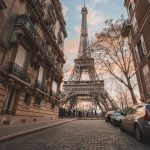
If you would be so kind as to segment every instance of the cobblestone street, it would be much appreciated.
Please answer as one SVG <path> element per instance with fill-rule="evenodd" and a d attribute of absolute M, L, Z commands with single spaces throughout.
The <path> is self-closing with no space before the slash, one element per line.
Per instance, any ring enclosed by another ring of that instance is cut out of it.
<path fill-rule="evenodd" d="M 0 143 L 0 150 L 148 150 L 150 149 L 150 145 L 146 144 L 142 144 L 136 141 L 133 136 L 126 133 L 122 133 L 118 128 L 114 127 L 110 124 L 106 123 L 102 120 L 79 120 L 61 125 L 54 127 L 35 133 L 22 137 L 14 139 L 11 140 L 3 143 Z"/>

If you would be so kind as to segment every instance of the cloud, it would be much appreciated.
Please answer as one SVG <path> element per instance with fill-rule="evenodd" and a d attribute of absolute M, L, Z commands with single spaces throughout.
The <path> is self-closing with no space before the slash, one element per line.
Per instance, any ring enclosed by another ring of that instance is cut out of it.
<path fill-rule="evenodd" d="M 70 75 L 73 68 L 74 62 L 74 60 L 77 56 L 79 44 L 79 39 L 72 39 L 68 40 L 68 39 L 65 41 L 64 52 L 66 60 L 66 63 L 64 67 L 65 72 L 64 76 L 64 80 L 67 80 Z"/>
<path fill-rule="evenodd" d="M 76 33 L 80 33 L 81 29 L 81 27 L 79 26 L 74 26 L 74 30 Z"/>
<path fill-rule="evenodd" d="M 79 39 L 75 39 L 71 40 L 67 40 L 65 41 L 64 52 L 66 53 L 73 52 L 77 52 L 78 50 L 79 43 Z"/>
<path fill-rule="evenodd" d="M 66 5 L 62 4 L 63 9 L 63 13 L 66 18 L 67 15 L 68 10 L 69 11 L 68 7 Z"/>
<path fill-rule="evenodd" d="M 89 2 L 89 6 L 94 7 L 96 7 L 96 5 L 104 3 L 108 3 L 109 0 L 89 0 L 88 4 Z"/>
<path fill-rule="evenodd" d="M 89 26 L 94 26 L 98 25 L 103 22 L 104 22 L 104 17 L 99 14 L 98 12 L 93 9 L 90 9 L 88 10 L 89 12 L 87 17 Z"/>

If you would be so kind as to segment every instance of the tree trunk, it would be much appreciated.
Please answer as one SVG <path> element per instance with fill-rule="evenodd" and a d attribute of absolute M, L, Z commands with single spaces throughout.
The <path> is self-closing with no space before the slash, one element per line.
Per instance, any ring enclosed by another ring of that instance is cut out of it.
<path fill-rule="evenodd" d="M 130 79 L 127 79 L 128 84 L 128 88 L 130 92 L 133 103 L 134 104 L 138 104 L 135 94 L 133 90 L 133 87 L 131 85 Z"/>

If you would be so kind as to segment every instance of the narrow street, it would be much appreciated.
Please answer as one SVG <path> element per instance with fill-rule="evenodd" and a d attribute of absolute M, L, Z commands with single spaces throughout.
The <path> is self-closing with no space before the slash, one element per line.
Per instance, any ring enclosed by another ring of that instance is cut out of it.
<path fill-rule="evenodd" d="M 32 134 L 17 138 L 11 140 L 6 142 L 0 143 L 0 150 L 148 150 L 150 149 L 150 145 L 147 143 L 142 144 L 136 141 L 132 135 L 125 133 L 119 132 L 121 131 L 117 128 L 112 126 L 111 124 L 107 123 L 106 124 L 104 120 L 78 120 L 54 127 L 38 132 Z"/>

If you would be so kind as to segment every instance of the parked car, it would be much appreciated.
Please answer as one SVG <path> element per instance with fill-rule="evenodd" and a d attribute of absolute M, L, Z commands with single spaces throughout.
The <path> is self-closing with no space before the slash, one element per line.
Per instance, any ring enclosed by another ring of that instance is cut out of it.
<path fill-rule="evenodd" d="M 105 116 L 105 120 L 106 122 L 110 122 L 111 121 L 111 117 L 115 111 L 108 111 Z"/>
<path fill-rule="evenodd" d="M 123 118 L 124 117 L 122 113 L 123 112 L 118 111 L 116 112 L 115 112 L 111 115 L 110 119 L 111 118 L 110 122 L 115 126 L 119 126 L 120 124 L 121 118 Z"/>
<path fill-rule="evenodd" d="M 139 104 L 141 105 L 136 105 L 130 108 L 126 114 L 125 113 L 125 117 L 121 118 L 120 126 L 120 130 L 122 131 L 126 131 L 126 130 L 134 133 L 137 140 L 140 141 L 144 140 L 145 137 L 150 137 L 150 104 Z"/>

